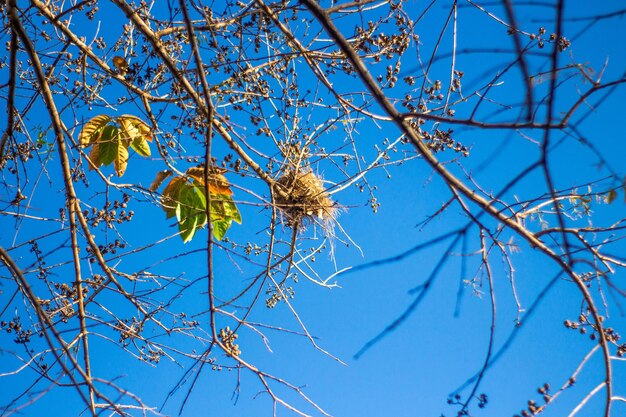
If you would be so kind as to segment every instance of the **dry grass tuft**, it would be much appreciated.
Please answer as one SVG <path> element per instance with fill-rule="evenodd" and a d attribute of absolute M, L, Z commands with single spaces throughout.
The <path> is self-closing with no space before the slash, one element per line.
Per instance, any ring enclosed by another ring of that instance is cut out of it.
<path fill-rule="evenodd" d="M 285 195 L 284 197 L 279 193 L 275 193 L 275 202 L 279 211 L 286 220 L 286 224 L 291 227 L 305 228 L 314 222 L 316 217 L 324 227 L 331 228 L 334 224 L 338 211 L 338 206 L 329 196 L 323 185 L 322 180 L 310 170 L 299 170 L 289 169 L 277 180 L 276 185 Z"/>

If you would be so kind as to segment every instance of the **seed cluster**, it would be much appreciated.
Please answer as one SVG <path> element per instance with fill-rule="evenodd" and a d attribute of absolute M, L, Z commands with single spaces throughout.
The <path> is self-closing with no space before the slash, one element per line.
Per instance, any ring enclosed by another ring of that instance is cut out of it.
<path fill-rule="evenodd" d="M 219 337 L 223 346 L 226 350 L 227 356 L 240 356 L 241 352 L 238 344 L 234 343 L 238 337 L 237 333 L 236 335 L 228 326 L 219 330 Z"/>
<path fill-rule="evenodd" d="M 589 338 L 592 340 L 596 340 L 599 336 L 598 327 L 596 324 L 589 320 L 590 311 L 588 310 L 585 312 L 580 314 L 576 321 L 570 320 L 564 320 L 564 327 L 574 330 L 578 330 L 580 334 L 585 334 L 589 333 Z M 618 344 L 621 338 L 621 336 L 611 327 L 604 327 L 603 330 L 604 336 L 607 342 L 612 344 L 618 347 L 618 356 L 624 356 L 626 353 L 626 343 Z M 604 322 L 604 317 L 600 316 L 600 320 Z"/>
<path fill-rule="evenodd" d="M 92 227 L 97 227 L 102 221 L 106 224 L 108 228 L 113 228 L 114 224 L 120 224 L 131 221 L 135 213 L 133 210 L 126 210 L 128 204 L 130 200 L 130 196 L 124 193 L 122 202 L 115 200 L 112 204 L 109 200 L 105 203 L 103 208 L 99 210 L 94 206 L 91 210 L 83 210 L 83 216 L 85 217 Z M 119 213 L 117 209 L 121 209 Z"/>
<path fill-rule="evenodd" d="M 276 286 L 270 286 L 266 291 L 266 295 L 270 295 L 266 300 L 266 307 L 271 309 L 275 307 L 279 302 L 288 298 L 294 299 L 295 295 L 295 291 L 292 286 L 283 287 L 279 290 Z"/>
<path fill-rule="evenodd" d="M 33 143 L 29 142 L 19 143 L 13 146 L 9 146 L 1 156 L 0 163 L 0 170 L 4 169 L 12 161 L 24 163 L 33 158 L 38 150 L 40 150 L 43 146 L 42 142 Z M 17 169 L 15 164 L 11 164 L 7 169 L 11 174 L 17 174 Z"/>
<path fill-rule="evenodd" d="M 123 346 L 127 346 L 131 341 L 140 336 L 143 330 L 144 322 L 141 322 L 134 317 L 130 319 L 117 320 L 118 321 L 114 328 L 120 333 L 119 341 Z"/>
<path fill-rule="evenodd" d="M 9 334 L 15 333 L 15 337 L 14 342 L 18 344 L 25 344 L 29 342 L 32 335 L 33 331 L 29 329 L 25 330 L 23 328 L 19 317 L 17 317 L 12 320 L 8 322 L 4 321 L 0 322 L 0 328 Z"/>

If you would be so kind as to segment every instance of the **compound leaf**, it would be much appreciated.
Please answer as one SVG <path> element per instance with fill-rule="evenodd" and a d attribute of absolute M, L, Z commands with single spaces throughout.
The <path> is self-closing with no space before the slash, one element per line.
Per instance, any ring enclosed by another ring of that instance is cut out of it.
<path fill-rule="evenodd" d="M 179 176 L 172 179 L 165 188 L 162 195 L 162 206 L 167 218 L 176 216 L 180 233 L 184 243 L 191 241 L 197 230 L 207 224 L 207 200 L 205 196 L 204 183 L 202 179 L 204 173 L 202 168 L 193 168 L 186 171 L 186 177 Z M 218 240 L 222 240 L 234 220 L 241 225 L 242 220 L 238 209 L 231 196 L 232 192 L 226 179 L 220 174 L 211 173 L 211 179 L 220 184 L 221 190 L 227 189 L 230 194 L 224 194 L 210 193 L 210 211 L 213 235 Z M 188 182 L 191 178 L 193 183 Z M 214 176 L 219 175 L 220 179 Z M 158 188 L 159 184 L 154 186 Z"/>

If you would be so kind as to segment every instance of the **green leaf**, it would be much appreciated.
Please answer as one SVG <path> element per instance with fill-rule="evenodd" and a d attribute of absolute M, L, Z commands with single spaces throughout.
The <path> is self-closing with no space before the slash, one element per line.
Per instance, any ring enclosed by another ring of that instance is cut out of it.
<path fill-rule="evenodd" d="M 218 220 L 212 222 L 212 226 L 213 236 L 219 241 L 221 241 L 225 235 L 231 224 L 231 220 L 225 221 L 227 220 Z"/>
<path fill-rule="evenodd" d="M 128 140 L 120 137 L 118 128 L 111 125 L 109 125 L 103 128 L 99 141 L 95 144 L 98 145 L 98 154 L 100 163 L 107 166 L 114 162 L 116 174 L 120 177 L 124 175 L 128 162 Z"/>
<path fill-rule="evenodd" d="M 193 237 L 198 229 L 202 227 L 207 223 L 206 208 L 206 200 L 201 190 L 195 184 L 184 183 L 181 187 L 178 196 L 178 203 L 176 207 L 176 215 L 178 220 L 180 233 L 184 243 L 189 242 Z"/>
<path fill-rule="evenodd" d="M 79 142 L 81 146 L 86 147 L 93 143 L 98 141 L 102 132 L 105 127 L 111 120 L 110 116 L 104 115 L 98 115 L 87 122 L 84 126 L 79 136 Z"/>
<path fill-rule="evenodd" d="M 137 137 L 132 140 L 131 145 L 130 145 L 133 150 L 142 156 L 147 157 L 151 156 L 151 151 L 148 143 L 145 139 L 141 137 Z"/>
<path fill-rule="evenodd" d="M 231 196 L 222 194 L 218 195 L 211 193 L 211 198 L 212 218 L 214 220 L 218 219 L 231 220 L 241 224 L 242 222 L 241 216 L 239 211 Z"/>
<path fill-rule="evenodd" d="M 194 216 L 188 216 L 184 213 L 181 205 L 178 205 L 176 210 L 177 214 L 177 217 L 181 217 L 184 219 L 181 221 L 179 220 L 178 226 L 180 233 L 181 238 L 183 239 L 183 243 L 186 243 L 192 240 L 195 233 L 198 219 Z"/>
<path fill-rule="evenodd" d="M 114 126 L 111 125 L 104 127 L 98 141 L 96 143 L 98 144 L 99 150 L 100 163 L 106 166 L 110 165 L 118 156 L 119 140 L 118 133 L 118 129 Z"/>

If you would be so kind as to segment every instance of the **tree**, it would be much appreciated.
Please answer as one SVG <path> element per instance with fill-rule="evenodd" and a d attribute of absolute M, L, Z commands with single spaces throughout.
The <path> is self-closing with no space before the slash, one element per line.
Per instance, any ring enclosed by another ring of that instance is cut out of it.
<path fill-rule="evenodd" d="M 1 296 L 3 415 L 59 407 L 66 414 L 106 415 L 197 414 L 191 403 L 211 391 L 251 400 L 257 414 L 332 415 L 292 364 L 305 368 L 319 356 L 330 369 L 348 360 L 327 346 L 342 350 L 345 328 L 378 328 L 380 333 L 347 337 L 362 343 L 357 359 L 385 345 L 385 360 L 412 362 L 393 352 L 413 350 L 421 360 L 442 362 L 448 396 L 441 394 L 434 374 L 425 376 L 444 415 L 516 414 L 621 415 L 625 408 L 623 322 L 626 182 L 620 110 L 626 76 L 619 24 L 626 10 L 605 4 L 576 7 L 565 2 L 465 2 L 317 1 L 131 2 L 8 0 L 3 5 L 2 97 L 7 110 L 0 146 L 2 177 Z M 361 299 L 355 294 L 333 305 L 331 297 L 346 297 L 350 280 L 384 273 Z M 376 301 L 409 289 L 409 299 L 390 306 Z M 512 401 L 501 382 L 519 379 Z M 434 414 L 421 398 L 406 406 Z M 408 262 L 407 282 L 393 279 Z M 429 343 L 444 348 L 424 359 Z M 334 335 L 340 342 L 317 338 L 318 331 Z M 473 329 L 461 338 L 459 321 Z M 275 365 L 271 345 L 283 354 Z M 530 326 L 536 337 L 523 338 Z M 219 381 L 208 389 L 204 380 Z"/>

